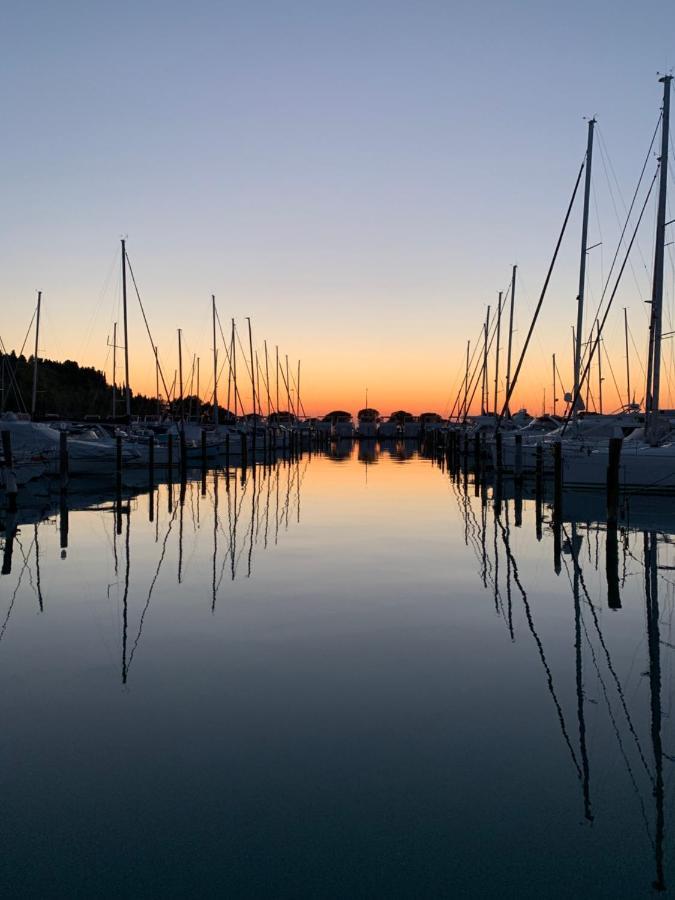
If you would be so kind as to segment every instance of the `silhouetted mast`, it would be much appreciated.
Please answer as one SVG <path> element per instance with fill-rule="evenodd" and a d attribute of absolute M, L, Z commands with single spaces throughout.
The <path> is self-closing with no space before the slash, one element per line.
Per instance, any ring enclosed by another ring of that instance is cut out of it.
<path fill-rule="evenodd" d="M 41 291 L 38 291 L 37 300 L 36 325 L 35 336 L 34 364 L 33 371 L 33 382 L 32 397 L 31 414 L 32 418 L 35 418 L 37 395 L 38 365 L 39 339 L 40 318 L 41 306 Z"/>
<path fill-rule="evenodd" d="M 516 272 L 517 266 L 513 264 L 512 272 L 510 300 L 509 331 L 507 351 L 506 393 L 508 398 L 511 379 L 512 343 L 515 296 L 516 280 Z"/>
<path fill-rule="evenodd" d="M 125 372 L 126 391 L 125 392 L 125 409 L 127 418 L 130 422 L 131 412 L 131 402 L 129 372 L 129 353 L 128 330 L 127 299 L 126 266 L 126 254 L 125 239 L 121 239 L 122 255 L 122 288 L 123 310 L 124 346 Z"/>
<path fill-rule="evenodd" d="M 497 402 L 498 394 L 499 363 L 500 347 L 501 325 L 502 297 L 504 292 L 500 291 L 498 297 L 497 327 L 496 334 L 495 374 L 494 381 L 494 415 L 497 416 L 498 412 Z"/>
<path fill-rule="evenodd" d="M 582 342 L 587 248 L 588 225 L 590 198 L 594 127 L 596 122 L 595 118 L 591 118 L 588 123 L 588 129 L 587 146 L 585 162 L 586 167 L 581 242 L 579 276 L 579 285 L 577 301 L 577 319 L 575 344 L 573 400 L 578 397 L 580 389 L 581 350 Z"/>
<path fill-rule="evenodd" d="M 658 441 L 658 418 L 660 399 L 660 383 L 663 291 L 668 164 L 668 155 L 670 98 L 672 75 L 665 75 L 659 81 L 664 84 L 661 129 L 661 143 L 659 192 L 656 231 L 650 332 L 646 402 L 646 431 L 651 445 Z"/>
<path fill-rule="evenodd" d="M 215 295 L 212 295 L 212 326 L 213 348 L 213 377 L 214 381 L 213 394 L 213 421 L 216 426 L 219 424 L 219 416 L 217 392 L 218 373 L 217 360 L 216 322 L 216 314 Z"/>

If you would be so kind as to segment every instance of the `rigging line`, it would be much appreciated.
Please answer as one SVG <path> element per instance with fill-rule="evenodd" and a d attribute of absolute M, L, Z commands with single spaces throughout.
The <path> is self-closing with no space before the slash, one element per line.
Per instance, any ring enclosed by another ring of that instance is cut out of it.
<path fill-rule="evenodd" d="M 498 418 L 497 429 L 499 429 L 502 420 L 509 408 L 510 403 L 535 326 L 543 303 L 567 226 L 585 165 L 585 154 L 584 159 L 581 163 L 572 194 L 546 277 L 520 356 L 517 366 L 500 414 Z"/>
<path fill-rule="evenodd" d="M 230 373 L 233 368 L 232 364 L 230 351 L 229 351 L 227 342 L 224 335 L 222 326 L 217 308 L 216 309 L 216 320 L 217 320 L 226 356 L 226 359 L 219 372 L 219 378 L 224 370 L 226 363 L 229 365 Z M 244 405 L 238 387 L 235 382 L 234 386 L 236 393 L 236 398 L 238 399 L 243 414 Z M 235 326 L 235 334 L 236 332 L 236 324 Z"/>
<path fill-rule="evenodd" d="M 552 672 L 547 662 L 542 643 L 535 628 L 527 595 L 521 583 L 517 564 L 508 544 L 504 527 L 500 520 L 499 524 L 507 556 L 510 557 L 513 576 L 522 598 L 525 610 L 527 622 L 536 644 L 542 664 L 546 673 L 548 690 L 554 702 L 562 734 L 568 749 L 578 777 L 581 781 L 582 773 L 566 727 L 563 711 L 555 691 Z"/>
<path fill-rule="evenodd" d="M 153 578 L 151 583 L 145 605 L 140 618 L 138 632 L 129 656 L 126 671 L 128 675 L 134 655 L 142 633 L 146 613 L 148 609 L 153 591 L 163 562 L 165 557 L 167 542 L 174 523 L 179 506 L 176 505 L 166 531 L 158 564 Z"/>
<path fill-rule="evenodd" d="M 626 753 L 616 720 L 612 710 L 606 685 L 599 668 L 597 657 L 582 615 L 581 622 L 586 640 L 597 676 L 601 686 L 608 712 L 621 754 L 624 760 L 629 777 L 640 805 L 642 817 L 648 839 L 654 849 L 654 842 L 651 833 L 644 803 L 631 765 Z M 568 563 L 565 561 L 566 569 Z"/>
<path fill-rule="evenodd" d="M 481 378 L 484 361 L 485 349 L 484 342 L 478 342 L 480 345 L 480 355 L 477 361 L 470 383 L 473 387 L 470 397 L 468 397 L 466 407 L 464 422 L 468 414 L 468 410 L 472 404 Z M 497 333 L 498 316 L 495 316 L 491 331 L 488 335 L 487 353 L 488 357 Z M 501 308 L 501 312 L 503 312 L 506 300 L 503 300 Z M 475 385 L 474 382 L 474 374 L 475 376 Z"/>
<path fill-rule="evenodd" d="M 637 182 L 636 186 L 616 248 L 608 274 L 601 295 L 594 317 L 591 321 L 595 322 L 599 319 L 600 313 L 612 276 L 614 269 L 621 247 L 625 245 L 625 236 L 644 176 L 651 154 L 654 142 L 658 129 L 658 122 L 657 127 L 654 133 Z M 589 351 L 589 346 L 587 343 L 582 360 L 582 365 L 585 360 L 586 355 Z M 633 239 L 635 240 L 635 233 Z"/>
<path fill-rule="evenodd" d="M 609 367 L 612 378 L 613 383 L 616 391 L 619 402 L 622 407 L 621 400 L 621 392 L 618 385 L 613 368 L 609 354 L 604 344 L 604 340 L 603 340 L 599 349 L 600 354 L 604 348 L 605 360 Z"/>
<path fill-rule="evenodd" d="M 24 350 L 34 321 L 36 316 L 37 310 L 37 305 L 34 309 L 25 337 L 18 355 L 21 356 Z M 39 353 L 39 347 L 38 350 Z"/>
<path fill-rule="evenodd" d="M 154 357 L 156 353 L 156 346 L 153 339 L 143 304 L 140 295 L 131 263 L 127 252 L 125 251 L 126 260 L 128 265 L 134 287 L 141 311 L 148 335 L 153 353 Z M 163 385 L 166 396 L 169 403 L 171 402 L 170 395 L 159 358 L 160 357 L 156 356 L 156 362 Z"/>
<path fill-rule="evenodd" d="M 624 210 L 626 213 L 626 205 L 621 192 L 620 186 L 612 165 L 600 128 L 597 126 L 597 132 L 600 139 L 599 144 L 601 160 L 607 181 L 608 189 L 617 223 L 621 227 L 621 218 L 618 211 L 607 166 L 606 161 L 609 163 Z M 631 271 L 640 300 L 644 302 L 643 294 L 640 286 L 640 282 L 634 266 L 631 260 L 630 267 Z M 661 114 L 659 114 L 656 127 L 652 139 L 649 150 L 647 155 L 650 155 L 654 140 L 656 136 L 661 119 Z M 646 270 L 646 264 L 638 241 L 638 248 L 643 266 Z"/>
<path fill-rule="evenodd" d="M 16 587 L 12 595 L 8 610 L 1 629 L 0 630 L 0 642 L 4 636 L 15 601 L 18 592 L 23 578 L 23 576 L 28 564 L 28 559 L 32 550 L 34 539 L 34 537 L 28 551 L 28 556 L 24 558 L 24 563 L 22 567 Z"/>
<path fill-rule="evenodd" d="M 602 335 L 602 332 L 616 294 L 647 205 L 659 171 L 660 165 L 658 165 L 646 196 L 620 269 L 611 295 L 607 303 L 602 320 L 599 325 L 586 364 L 575 395 L 570 406 L 561 436 L 563 436 L 579 398 L 585 381 L 588 376 L 595 352 Z"/>
<path fill-rule="evenodd" d="M 589 595 L 582 569 L 577 556 L 572 548 L 572 558 L 578 571 L 580 584 L 586 600 L 590 608 L 599 640 L 604 652 L 608 668 L 612 676 L 627 722 L 630 731 L 634 739 L 641 760 L 647 774 L 653 785 L 654 780 L 644 755 L 627 706 L 622 686 L 611 661 L 611 657 L 602 632 L 595 607 Z M 567 529 L 563 526 L 563 533 L 571 548 L 572 544 Z"/>

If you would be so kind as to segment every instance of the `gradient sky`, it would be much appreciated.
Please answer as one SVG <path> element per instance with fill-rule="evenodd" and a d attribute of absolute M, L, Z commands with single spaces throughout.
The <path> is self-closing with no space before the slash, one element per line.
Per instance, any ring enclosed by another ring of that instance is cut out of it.
<path fill-rule="evenodd" d="M 475 338 L 486 308 L 508 282 L 512 262 L 519 265 L 516 349 L 527 328 L 585 147 L 585 116 L 595 114 L 614 175 L 596 152 L 590 243 L 604 242 L 589 254 L 589 295 L 596 303 L 620 227 L 614 209 L 629 201 L 657 119 L 662 93 L 655 74 L 675 64 L 675 4 L 668 2 L 502 2 L 182 3 L 166 2 L 21 4 L 5 7 L 0 35 L 3 185 L 0 284 L 3 313 L 0 333 L 7 347 L 21 347 L 39 288 L 45 293 L 41 354 L 111 368 L 106 340 L 119 313 L 119 236 L 124 235 L 169 381 L 176 365 L 176 327 L 183 328 L 186 359 L 200 355 L 203 373 L 210 368 L 210 294 L 215 293 L 223 321 L 235 315 L 245 338 L 245 316 L 252 316 L 256 345 L 264 340 L 302 362 L 304 405 L 308 413 L 362 405 L 367 384 L 370 403 L 385 413 L 396 407 L 447 409 L 458 385 L 467 338 Z M 576 210 L 515 400 L 539 409 L 544 387 L 550 399 L 551 352 L 557 352 L 563 379 L 569 388 L 571 330 L 575 309 L 580 215 Z M 638 349 L 644 358 L 654 204 L 608 326 L 607 346 L 621 391 L 625 388 L 621 308 L 627 306 Z M 155 389 L 149 342 L 135 302 L 130 307 L 131 382 L 139 391 Z M 666 331 L 672 324 L 675 278 L 672 252 L 667 262 Z M 665 350 L 666 382 L 674 384 L 671 340 Z M 616 392 L 607 372 L 606 404 L 616 405 Z M 640 400 L 642 377 L 636 355 L 632 360 Z"/>

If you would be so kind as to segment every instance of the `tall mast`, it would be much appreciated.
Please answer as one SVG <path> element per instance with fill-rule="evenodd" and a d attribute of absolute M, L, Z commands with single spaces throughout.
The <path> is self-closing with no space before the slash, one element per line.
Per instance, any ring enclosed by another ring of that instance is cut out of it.
<path fill-rule="evenodd" d="M 122 288 L 123 310 L 124 346 L 125 372 L 125 380 L 126 386 L 125 393 L 126 397 L 125 410 L 128 421 L 130 421 L 131 413 L 131 401 L 129 371 L 129 354 L 128 331 L 127 302 L 126 265 L 126 252 L 125 239 L 121 239 L 122 257 Z"/>
<path fill-rule="evenodd" d="M 286 382 L 287 396 L 288 408 L 290 412 L 294 415 L 294 411 L 291 400 L 290 395 L 290 386 L 289 365 L 288 356 L 286 353 L 285 357 L 286 363 Z"/>
<path fill-rule="evenodd" d="M 602 354 L 602 345 L 600 327 L 600 322 L 596 319 L 597 329 L 598 355 L 598 386 L 599 408 L 599 412 L 603 414 L 603 403 L 602 384 L 603 380 L 602 375 L 602 366 L 601 362 Z"/>
<path fill-rule="evenodd" d="M 507 351 L 506 395 L 508 398 L 510 389 L 511 377 L 512 341 L 515 298 L 516 280 L 516 274 L 517 266 L 513 265 L 512 270 L 509 323 L 509 331 Z"/>
<path fill-rule="evenodd" d="M 275 348 L 276 356 L 276 410 L 278 415 L 280 410 L 279 405 L 279 365 L 278 344 Z"/>
<path fill-rule="evenodd" d="M 296 401 L 298 416 L 300 415 L 301 406 L 300 387 L 300 380 L 301 362 L 299 358 L 298 362 L 297 381 L 297 397 Z"/>
<path fill-rule="evenodd" d="M 247 317 L 248 327 L 251 372 L 252 394 L 252 408 L 254 419 L 254 426 L 257 420 L 256 409 L 256 392 L 254 358 L 252 340 L 252 333 L 250 317 Z"/>
<path fill-rule="evenodd" d="M 553 414 L 555 417 L 557 409 L 556 386 L 556 357 L 555 352 L 552 356 L 552 375 L 553 395 L 552 404 Z"/>
<path fill-rule="evenodd" d="M 577 301 L 577 318 L 574 363 L 574 378 L 573 401 L 577 398 L 580 388 L 581 351 L 582 341 L 587 248 L 588 224 L 590 200 L 592 159 L 595 118 L 591 118 L 588 123 L 587 147 L 585 161 L 585 183 L 581 241 L 579 275 L 579 287 Z M 576 414 L 577 403 L 574 410 Z"/>
<path fill-rule="evenodd" d="M 215 295 L 212 295 L 212 326 L 213 348 L 213 378 L 214 382 L 213 395 L 213 421 L 216 426 L 219 424 L 219 417 L 217 393 L 218 372 L 217 369 L 217 353 L 216 330 L 216 312 Z"/>
<path fill-rule="evenodd" d="M 177 329 L 178 335 L 178 352 L 179 374 L 179 411 L 180 419 L 184 421 L 184 402 L 183 379 L 182 356 L 182 329 Z"/>
<path fill-rule="evenodd" d="M 231 324 L 232 331 L 231 336 L 231 358 L 232 374 L 234 390 L 234 407 L 235 422 L 238 414 L 238 400 L 237 381 L 236 358 L 235 329 L 235 321 L 232 317 Z"/>
<path fill-rule="evenodd" d="M 159 371 L 158 348 L 156 344 L 154 347 L 156 378 L 157 414 L 159 418 L 161 415 L 161 405 L 159 385 L 159 377 L 160 373 Z"/>
<path fill-rule="evenodd" d="M 487 413 L 488 399 L 488 342 L 490 311 L 490 305 L 488 305 L 484 329 L 484 345 L 483 362 L 481 411 L 484 416 Z"/>
<path fill-rule="evenodd" d="M 646 396 L 646 431 L 651 444 L 656 444 L 658 436 L 658 416 L 660 400 L 660 384 L 663 288 L 668 164 L 668 153 L 671 75 L 666 75 L 658 80 L 664 85 L 661 130 L 661 144 L 659 189 L 654 264 L 647 391 Z"/>
<path fill-rule="evenodd" d="M 465 420 L 468 413 L 467 403 L 468 405 L 468 389 L 469 367 L 470 345 L 470 340 L 467 341 L 466 360 L 464 387 L 463 414 L 462 418 Z"/>
<path fill-rule="evenodd" d="M 502 300 L 503 292 L 500 290 L 498 298 L 497 324 L 496 341 L 495 371 L 494 382 L 494 415 L 497 416 L 498 408 L 497 409 L 498 388 L 499 366 L 500 342 Z"/>
<path fill-rule="evenodd" d="M 114 419 L 116 412 L 116 361 L 117 339 L 117 322 L 114 322 L 113 329 L 113 360 L 112 383 L 112 416 Z"/>
<path fill-rule="evenodd" d="M 199 412 L 201 412 L 200 387 L 200 357 L 196 357 L 196 394 L 199 408 Z"/>
<path fill-rule="evenodd" d="M 37 302 L 36 324 L 35 337 L 34 366 L 31 414 L 34 419 L 36 411 L 37 391 L 38 365 L 38 348 L 41 305 L 41 291 L 38 291 Z"/>
<path fill-rule="evenodd" d="M 265 363 L 266 379 L 267 407 L 267 414 L 268 420 L 270 415 L 270 409 L 271 405 L 270 398 L 269 369 L 268 362 L 268 353 L 266 339 L 264 342 Z"/>
<path fill-rule="evenodd" d="M 628 330 L 627 309 L 624 307 L 624 320 L 625 342 L 626 364 L 627 388 L 627 406 L 630 406 L 631 401 L 630 380 L 630 363 L 629 358 L 628 335 Z"/>

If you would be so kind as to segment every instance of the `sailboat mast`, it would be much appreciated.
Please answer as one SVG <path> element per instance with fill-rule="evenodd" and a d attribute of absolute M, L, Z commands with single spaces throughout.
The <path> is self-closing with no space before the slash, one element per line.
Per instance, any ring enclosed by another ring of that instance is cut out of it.
<path fill-rule="evenodd" d="M 659 79 L 664 86 L 661 128 L 661 147 L 659 181 L 659 191 L 654 262 L 650 339 L 650 347 L 648 372 L 646 429 L 650 443 L 656 444 L 658 436 L 658 416 L 660 400 L 660 384 L 663 292 L 667 188 L 670 99 L 672 75 L 666 75 Z"/>
<path fill-rule="evenodd" d="M 179 409 L 180 419 L 184 421 L 184 403 L 183 380 L 182 353 L 182 329 L 177 329 L 178 337 L 178 352 L 179 374 Z"/>
<path fill-rule="evenodd" d="M 488 305 L 484 329 L 484 343 L 483 362 L 481 411 L 484 416 L 487 413 L 488 399 L 488 341 L 490 314 L 490 305 Z"/>
<path fill-rule="evenodd" d="M 552 373 L 553 395 L 552 404 L 553 414 L 555 417 L 557 410 L 556 385 L 556 357 L 555 352 L 552 356 Z"/>
<path fill-rule="evenodd" d="M 128 331 L 127 300 L 126 265 L 126 244 L 125 239 L 121 239 L 122 257 L 122 288 L 123 310 L 124 348 L 125 372 L 125 410 L 128 421 L 130 421 L 131 415 L 131 401 L 129 371 L 129 354 Z"/>
<path fill-rule="evenodd" d="M 603 413 L 603 402 L 602 385 L 603 381 L 602 374 L 602 346 L 600 326 L 600 322 L 596 320 L 597 328 L 598 358 L 598 386 L 599 408 L 600 415 Z"/>
<path fill-rule="evenodd" d="M 574 363 L 574 378 L 573 403 L 579 393 L 580 385 L 581 351 L 582 342 L 587 249 L 588 223 L 590 202 L 592 162 L 594 127 L 596 122 L 595 118 L 591 118 L 588 123 L 587 148 L 585 162 L 586 167 L 580 257 L 579 274 L 579 287 L 577 301 L 577 316 Z"/>
<path fill-rule="evenodd" d="M 299 358 L 298 362 L 297 379 L 297 397 L 296 401 L 298 416 L 300 416 L 301 404 L 300 383 L 301 362 Z"/>
<path fill-rule="evenodd" d="M 115 418 L 116 408 L 116 361 L 117 339 L 117 322 L 114 322 L 113 327 L 113 357 L 112 380 L 112 417 Z"/>
<path fill-rule="evenodd" d="M 516 284 L 516 274 L 517 266 L 513 264 L 512 272 L 510 300 L 509 331 L 507 351 L 506 395 L 508 398 L 511 379 L 512 343 L 515 296 Z"/>
<path fill-rule="evenodd" d="M 467 341 L 466 360 L 464 387 L 463 414 L 462 418 L 466 419 L 468 412 L 467 403 L 468 405 L 468 383 L 469 373 L 470 351 L 470 340 Z"/>
<path fill-rule="evenodd" d="M 212 295 L 212 326 L 213 348 L 213 377 L 214 381 L 213 394 L 213 423 L 217 426 L 219 423 L 219 417 L 217 393 L 217 383 L 218 379 L 217 362 L 216 322 L 216 312 L 215 295 Z"/>
<path fill-rule="evenodd" d="M 236 358 L 235 329 L 235 321 L 232 317 L 231 324 L 231 359 L 232 373 L 234 392 L 234 408 L 235 422 L 238 414 L 238 400 L 237 381 Z"/>
<path fill-rule="evenodd" d="M 38 291 L 37 302 L 35 341 L 34 360 L 33 381 L 31 415 L 34 419 L 36 411 L 37 391 L 38 367 L 38 349 L 40 320 L 41 304 L 41 291 Z"/>
<path fill-rule="evenodd" d="M 285 357 L 286 363 L 286 380 L 287 398 L 288 408 L 290 412 L 294 415 L 295 413 L 292 404 L 290 394 L 290 387 L 289 364 L 288 357 L 287 353 Z"/>
<path fill-rule="evenodd" d="M 154 347 L 156 378 L 156 380 L 157 413 L 158 417 L 161 416 L 161 405 L 159 385 L 159 373 L 158 348 L 156 344 Z"/>
<path fill-rule="evenodd" d="M 279 402 L 279 362 L 278 345 L 275 346 L 276 360 L 276 405 L 277 417 L 280 411 Z"/>
<path fill-rule="evenodd" d="M 627 406 L 630 406 L 631 401 L 630 380 L 630 362 L 629 357 L 628 334 L 628 330 L 627 309 L 624 307 L 624 322 L 626 363 L 627 391 Z"/>
<path fill-rule="evenodd" d="M 495 370 L 494 383 L 494 415 L 497 416 L 498 408 L 497 409 L 498 388 L 499 366 L 500 343 L 501 325 L 501 320 L 502 300 L 503 292 L 500 290 L 498 297 L 497 325 L 496 340 Z"/>
<path fill-rule="evenodd" d="M 270 408 L 271 404 L 270 399 L 270 385 L 269 378 L 268 357 L 268 353 L 266 339 L 264 342 L 265 363 L 266 379 L 267 405 L 267 414 L 268 420 L 270 415 Z"/>
<path fill-rule="evenodd" d="M 247 317 L 249 341 L 251 373 L 252 395 L 252 408 L 254 420 L 254 426 L 256 423 L 256 392 L 255 377 L 254 358 L 252 340 L 252 333 L 250 317 Z"/>

